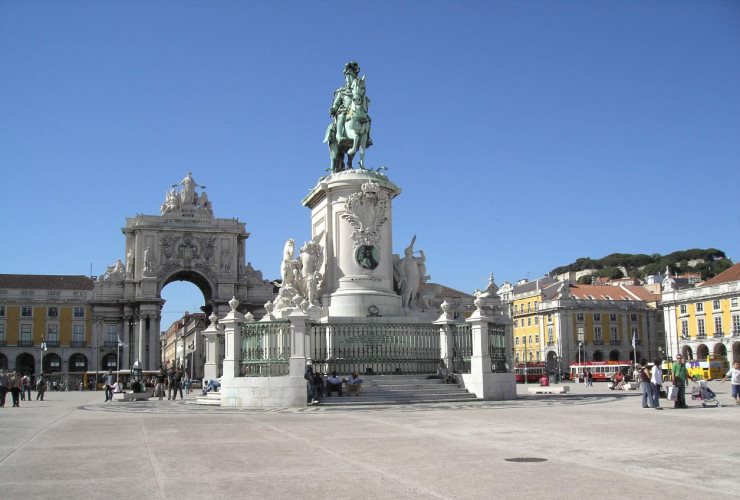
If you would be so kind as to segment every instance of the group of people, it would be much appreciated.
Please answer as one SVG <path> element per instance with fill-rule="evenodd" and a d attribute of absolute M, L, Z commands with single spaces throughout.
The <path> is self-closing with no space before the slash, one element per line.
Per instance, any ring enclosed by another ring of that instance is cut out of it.
<path fill-rule="evenodd" d="M 355 370 L 350 374 L 349 378 L 341 378 L 335 370 L 331 375 L 325 378 L 322 374 L 314 371 L 311 359 L 307 363 L 304 378 L 307 383 L 307 404 L 318 404 L 321 397 L 331 397 L 332 393 L 337 393 L 341 398 L 344 394 L 344 388 L 349 396 L 359 396 L 363 382 Z"/>
<path fill-rule="evenodd" d="M 162 400 L 166 392 L 168 400 L 175 400 L 179 391 L 180 399 L 184 399 L 183 392 L 184 388 L 185 394 L 189 394 L 192 382 L 188 374 L 180 368 L 169 367 L 169 369 L 161 368 L 154 378 L 154 396 Z"/>
<path fill-rule="evenodd" d="M 0 369 L 0 408 L 5 406 L 7 395 L 10 391 L 12 400 L 12 407 L 20 407 L 20 401 L 31 401 L 31 392 L 33 384 L 32 377 L 28 374 L 23 374 L 13 371 L 7 371 L 4 369 Z M 48 384 L 43 374 L 36 379 L 36 392 L 37 390 L 36 400 L 43 401 L 45 392 L 47 389 Z"/>

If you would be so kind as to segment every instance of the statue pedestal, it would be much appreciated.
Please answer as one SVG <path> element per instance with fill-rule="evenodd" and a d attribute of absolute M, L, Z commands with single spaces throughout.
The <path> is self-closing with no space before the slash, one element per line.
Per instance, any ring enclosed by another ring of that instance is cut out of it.
<path fill-rule="evenodd" d="M 401 299 L 393 289 L 392 218 L 392 199 L 402 191 L 384 175 L 374 171 L 364 170 L 347 170 L 322 178 L 301 203 L 311 209 L 312 237 L 323 232 L 325 255 L 324 284 L 321 297 L 322 304 L 328 312 L 328 316 L 361 317 L 376 315 L 396 317 L 402 316 Z"/>

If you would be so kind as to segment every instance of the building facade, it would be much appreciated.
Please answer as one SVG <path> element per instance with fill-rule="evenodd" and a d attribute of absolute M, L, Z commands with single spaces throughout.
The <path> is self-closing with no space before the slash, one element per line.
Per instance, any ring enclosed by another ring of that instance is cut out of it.
<path fill-rule="evenodd" d="M 668 341 L 668 355 L 673 356 L 680 353 L 689 359 L 706 360 L 708 356 L 727 357 L 730 364 L 740 359 L 740 264 L 736 264 L 713 278 L 692 288 L 676 289 L 674 278 L 669 277 L 665 280 L 662 298 Z"/>
<path fill-rule="evenodd" d="M 581 361 L 615 361 L 647 358 L 651 360 L 665 352 L 665 335 L 662 313 L 658 308 L 659 297 L 642 287 L 634 285 L 577 285 L 545 277 L 539 280 L 517 284 L 512 293 L 511 312 L 514 323 L 514 359 L 516 363 L 528 363 L 545 362 L 552 373 L 557 370 L 566 371 L 569 365 Z"/>
<path fill-rule="evenodd" d="M 205 360 L 205 352 L 204 343 L 201 333 L 207 326 L 207 321 L 204 313 L 186 313 L 183 317 L 173 322 L 168 329 L 162 335 L 163 346 L 161 351 L 164 353 L 163 366 L 173 366 L 183 369 L 192 379 L 202 379 Z"/>
<path fill-rule="evenodd" d="M 92 311 L 89 302 L 92 297 L 94 281 L 85 276 L 32 275 L 0 274 L 0 367 L 36 376 L 41 372 L 54 375 L 61 382 L 76 388 L 84 372 L 102 366 L 103 360 L 92 335 L 93 327 Z"/>

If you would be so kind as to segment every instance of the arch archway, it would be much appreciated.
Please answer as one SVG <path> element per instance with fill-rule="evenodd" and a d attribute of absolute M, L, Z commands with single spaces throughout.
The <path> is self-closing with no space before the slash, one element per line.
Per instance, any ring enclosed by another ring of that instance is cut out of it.
<path fill-rule="evenodd" d="M 706 361 L 706 359 L 709 355 L 709 349 L 707 345 L 703 344 L 699 344 L 696 349 L 696 355 L 698 360 L 702 360 Z"/>
<path fill-rule="evenodd" d="M 9 368 L 8 363 L 8 359 L 6 355 L 2 353 L 0 353 L 0 369 L 5 369 L 7 370 Z"/>
<path fill-rule="evenodd" d="M 110 370 L 117 371 L 117 358 L 115 353 L 110 353 L 102 357 L 101 363 L 101 368 L 106 371 Z"/>
<path fill-rule="evenodd" d="M 617 350 L 611 350 L 609 354 L 609 361 L 620 361 L 620 352 Z"/>
<path fill-rule="evenodd" d="M 83 372 L 87 371 L 88 362 L 86 356 L 80 353 L 76 353 L 69 357 L 68 364 L 68 372 Z"/>
<path fill-rule="evenodd" d="M 595 350 L 592 357 L 592 361 L 597 362 L 603 361 L 603 353 L 599 350 Z"/>
<path fill-rule="evenodd" d="M 713 355 L 717 357 L 725 357 L 726 359 L 727 354 L 727 350 L 726 346 L 722 343 L 718 343 L 714 345 L 713 350 Z"/>
<path fill-rule="evenodd" d="M 235 218 L 215 218 L 211 201 L 204 192 L 196 192 L 200 186 L 189 171 L 185 178 L 168 191 L 164 203 L 151 205 L 159 208 L 158 215 L 139 215 L 127 219 L 123 232 L 126 239 L 122 254 L 125 261 L 116 261 L 95 283 L 92 313 L 102 337 L 96 340 L 113 348 L 119 334 L 122 345 L 120 356 L 120 368 L 130 368 L 138 359 L 146 370 L 159 368 L 162 360 L 160 334 L 178 318 L 161 316 L 163 302 L 162 289 L 174 281 L 184 281 L 194 284 L 204 296 L 203 311 L 209 316 L 212 311 L 223 317 L 230 309 L 228 302 L 235 296 L 240 302 L 239 311 L 243 313 L 249 310 L 259 318 L 264 312 L 263 304 L 274 298 L 274 286 L 246 261 L 245 243 L 249 236 L 244 223 Z M 104 369 L 97 356 L 91 363 L 97 369 Z"/>
<path fill-rule="evenodd" d="M 684 346 L 681 350 L 682 356 L 683 354 L 684 359 L 688 360 L 692 360 L 693 358 L 693 351 L 691 347 L 687 345 L 688 346 Z"/>
<path fill-rule="evenodd" d="M 732 361 L 740 361 L 740 342 L 734 342 L 732 345 Z"/>
<path fill-rule="evenodd" d="M 57 373 L 62 371 L 62 362 L 61 358 L 58 354 L 54 353 L 49 353 L 43 357 L 43 363 L 42 361 L 43 369 L 43 373 Z"/>
<path fill-rule="evenodd" d="M 20 373 L 35 374 L 35 367 L 36 363 L 33 355 L 29 353 L 20 353 L 16 358 L 15 371 Z"/>

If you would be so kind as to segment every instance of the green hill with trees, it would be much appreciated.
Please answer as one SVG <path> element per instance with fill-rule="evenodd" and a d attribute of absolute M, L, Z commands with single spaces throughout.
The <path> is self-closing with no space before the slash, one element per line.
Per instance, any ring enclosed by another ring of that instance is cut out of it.
<path fill-rule="evenodd" d="M 646 276 L 664 273 L 667 266 L 674 274 L 693 273 L 700 273 L 703 280 L 708 279 L 720 273 L 734 264 L 723 251 L 712 248 L 707 249 L 693 249 L 677 251 L 667 255 L 655 254 L 634 254 L 614 253 L 599 259 L 593 259 L 589 257 L 583 257 L 570 264 L 553 269 L 549 274 L 553 276 L 569 272 L 596 269 L 595 275 L 601 277 L 607 277 L 615 279 L 625 277 L 620 267 L 626 269 L 629 277 L 634 277 L 642 279 Z"/>

